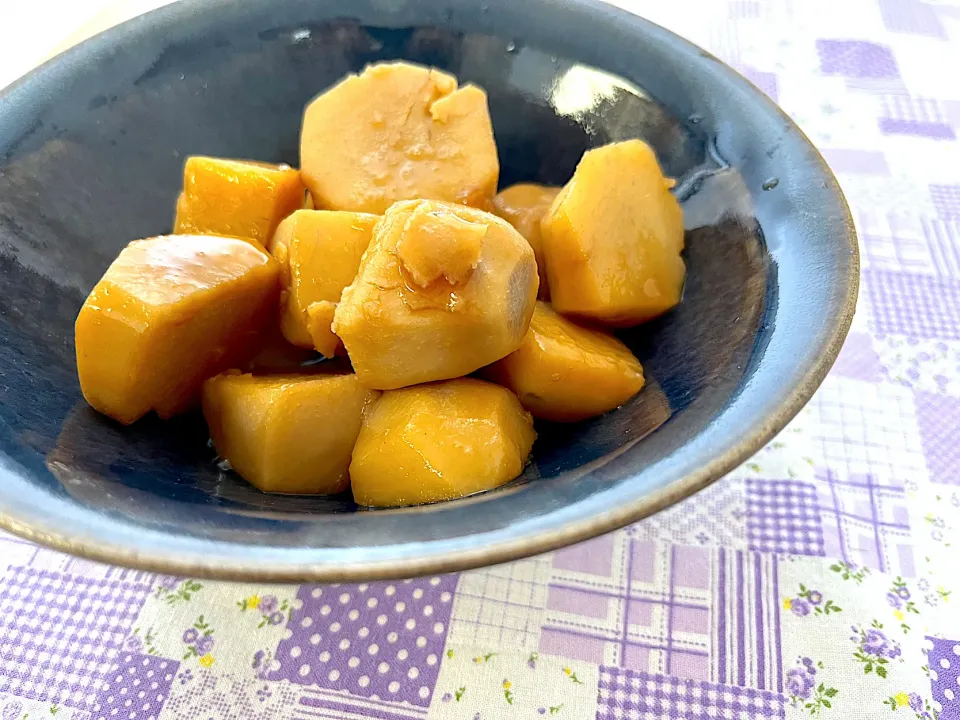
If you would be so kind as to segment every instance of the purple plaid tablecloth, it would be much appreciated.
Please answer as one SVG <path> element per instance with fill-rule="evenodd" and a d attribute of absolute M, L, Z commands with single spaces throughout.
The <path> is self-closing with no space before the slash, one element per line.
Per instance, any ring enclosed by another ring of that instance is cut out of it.
<path fill-rule="evenodd" d="M 623 0 L 624 5 L 692 39 L 732 64 L 781 104 L 819 147 L 838 175 L 857 220 L 864 268 L 861 300 L 849 339 L 825 385 L 791 425 L 756 457 L 694 498 L 633 527 L 549 555 L 462 574 L 398 582 L 331 586 L 243 585 L 158 576 L 72 559 L 5 535 L 0 536 L 0 720 L 175 720 L 440 719 L 493 720 L 504 718 L 755 720 L 771 717 L 960 719 L 960 572 L 955 558 L 960 537 L 960 87 L 960 0 Z"/>

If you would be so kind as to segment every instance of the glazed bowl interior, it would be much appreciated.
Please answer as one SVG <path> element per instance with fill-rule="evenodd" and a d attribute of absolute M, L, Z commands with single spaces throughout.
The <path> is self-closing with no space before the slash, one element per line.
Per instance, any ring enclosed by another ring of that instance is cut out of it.
<path fill-rule="evenodd" d="M 522 2 L 330 0 L 323 2 L 223 1 L 173 5 L 111 30 L 52 61 L 0 95 L 0 480 L 0 525 L 33 539 L 98 559 L 176 573 L 267 580 L 357 580 L 453 570 L 529 555 L 607 531 L 663 508 L 704 486 L 747 458 L 788 421 L 813 392 L 837 353 L 851 318 L 857 283 L 856 243 L 845 203 L 830 172 L 799 130 L 755 88 L 706 53 L 637 17 L 591 2 L 532 0 Z M 363 511 L 346 498 L 266 496 L 216 465 L 202 418 L 192 414 L 167 423 L 150 417 L 126 429 L 90 411 L 78 393 L 72 324 L 84 297 L 127 241 L 168 232 L 185 157 L 200 154 L 298 163 L 298 132 L 304 104 L 344 75 L 372 62 L 402 59 L 439 67 L 486 89 L 500 155 L 502 187 L 521 180 L 562 185 L 586 148 L 638 136 L 653 145 L 685 208 L 688 277 L 681 306 L 655 322 L 620 333 L 643 363 L 649 382 L 640 394 L 615 412 L 573 426 L 541 423 L 534 457 L 521 478 L 498 490 L 450 503 L 396 510 Z"/>

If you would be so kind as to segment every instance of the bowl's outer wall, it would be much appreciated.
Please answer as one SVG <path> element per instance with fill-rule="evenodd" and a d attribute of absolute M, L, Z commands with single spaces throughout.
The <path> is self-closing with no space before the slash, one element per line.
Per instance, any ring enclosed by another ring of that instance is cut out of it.
<path fill-rule="evenodd" d="M 183 574 L 282 580 L 338 580 L 415 575 L 504 561 L 589 537 L 652 513 L 705 486 L 757 450 L 801 408 L 830 367 L 850 323 L 856 296 L 858 260 L 852 222 L 834 178 L 799 130 L 753 87 L 714 58 L 642 19 L 590 2 L 449 0 L 433 2 L 227 0 L 174 5 L 122 25 L 57 58 L 0 94 L 0 524 L 35 540 L 95 558 Z M 573 426 L 541 426 L 535 461 L 520 480 L 497 492 L 435 506 L 380 512 L 359 512 L 346 499 L 267 497 L 214 467 L 201 418 L 193 416 L 165 424 L 150 418 L 124 430 L 88 409 L 80 398 L 75 369 L 72 322 L 86 294 L 126 241 L 168 231 L 185 156 L 198 153 L 297 163 L 300 113 L 306 101 L 345 74 L 371 62 L 395 57 L 436 65 L 487 89 L 501 158 L 501 185 L 521 180 L 563 184 L 585 148 L 633 136 L 652 142 L 667 172 L 684 180 L 689 276 L 683 304 L 663 319 L 624 334 L 652 380 L 638 398 L 602 418 Z"/>

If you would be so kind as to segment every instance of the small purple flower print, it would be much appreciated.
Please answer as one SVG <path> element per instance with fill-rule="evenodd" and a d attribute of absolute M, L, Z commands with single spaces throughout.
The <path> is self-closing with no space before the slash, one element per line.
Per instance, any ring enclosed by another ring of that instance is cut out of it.
<path fill-rule="evenodd" d="M 914 692 L 909 694 L 909 705 L 911 709 L 918 713 L 922 712 L 924 709 L 924 703 L 922 698 L 919 694 Z"/>
<path fill-rule="evenodd" d="M 804 668 L 796 667 L 788 671 L 786 677 L 786 687 L 789 694 L 794 697 L 801 699 L 806 699 L 810 697 L 811 690 L 814 686 L 815 682 L 813 675 Z"/>
<path fill-rule="evenodd" d="M 853 580 L 856 584 L 861 584 L 866 576 L 870 573 L 866 568 L 862 568 L 854 563 L 848 563 L 839 561 L 830 566 L 830 570 L 839 574 L 843 580 Z"/>
<path fill-rule="evenodd" d="M 910 600 L 911 595 L 908 589 L 904 585 L 896 588 L 896 595 L 902 600 Z"/>
<path fill-rule="evenodd" d="M 888 592 L 886 597 L 888 604 L 892 607 L 896 609 L 901 609 L 901 601 L 900 597 L 896 594 L 892 592 Z"/>
<path fill-rule="evenodd" d="M 178 577 L 166 575 L 162 575 L 158 577 L 158 586 L 164 590 L 168 591 L 172 591 L 180 585 L 181 579 Z"/>
<path fill-rule="evenodd" d="M 256 691 L 259 702 L 265 702 L 268 698 L 272 697 L 272 692 L 269 687 L 266 685 Z"/>
<path fill-rule="evenodd" d="M 1 716 L 2 720 L 19 720 L 24 707 L 20 701 L 14 700 L 4 706 Z"/>
<path fill-rule="evenodd" d="M 808 589 L 804 584 L 800 584 L 797 597 L 784 599 L 783 607 L 790 610 L 799 617 L 805 617 L 812 614 L 819 616 L 832 614 L 843 611 L 841 607 L 837 605 L 831 600 L 824 597 L 823 593 L 815 589 Z"/>
<path fill-rule="evenodd" d="M 824 668 L 822 661 L 815 664 L 809 657 L 800 657 L 796 666 L 786 672 L 786 691 L 790 697 L 792 707 L 806 709 L 811 716 L 817 716 L 823 708 L 832 709 L 832 700 L 838 693 L 838 689 L 827 687 L 823 681 L 818 685 L 816 680 L 817 668 Z"/>
<path fill-rule="evenodd" d="M 876 656 L 883 656 L 887 654 L 889 646 L 889 642 L 885 634 L 880 630 L 873 628 L 869 628 L 865 634 L 861 646 L 865 653 Z"/>
<path fill-rule="evenodd" d="M 452 693 L 449 692 L 445 692 L 441 698 L 441 702 L 446 703 L 448 703 L 452 701 L 453 697 Z"/>
<path fill-rule="evenodd" d="M 190 668 L 186 669 L 177 676 L 179 680 L 181 685 L 185 685 L 193 679 L 193 674 Z"/>
<path fill-rule="evenodd" d="M 255 594 L 236 602 L 242 613 L 252 609 L 254 614 L 259 616 L 258 629 L 283 623 L 286 618 L 290 603 L 286 600 L 280 601 L 275 595 L 268 595 L 260 596 Z"/>
<path fill-rule="evenodd" d="M 141 652 L 143 648 L 143 642 L 139 635 L 130 635 L 124 640 L 123 649 L 132 652 Z"/>
<path fill-rule="evenodd" d="M 193 596 L 202 589 L 203 585 L 195 580 L 187 579 L 165 575 L 163 576 L 158 576 L 154 597 L 162 600 L 169 605 L 190 601 Z"/>
<path fill-rule="evenodd" d="M 545 707 L 542 707 L 538 708 L 538 712 L 541 716 L 542 715 L 546 714 L 546 709 Z"/>
<path fill-rule="evenodd" d="M 255 652 L 253 658 L 252 666 L 255 671 L 255 676 L 263 680 L 268 680 L 272 669 L 272 657 L 269 652 L 261 649 Z"/>
<path fill-rule="evenodd" d="M 207 636 L 203 636 L 197 639 L 195 647 L 196 647 L 197 654 L 202 656 L 208 654 L 214 646 L 215 642 L 214 638 L 208 635 Z"/>
<path fill-rule="evenodd" d="M 200 615 L 192 628 L 188 628 L 183 634 L 183 640 L 187 645 L 183 660 L 198 656 L 200 665 L 206 668 L 210 667 L 215 661 L 213 657 L 208 654 L 213 647 L 215 642 L 212 636 L 214 629 L 204 620 L 204 616 Z"/>
<path fill-rule="evenodd" d="M 865 675 L 874 672 L 882 678 L 886 678 L 888 674 L 886 666 L 890 660 L 900 657 L 902 653 L 900 646 L 896 641 L 889 639 L 882 629 L 882 624 L 874 620 L 871 627 L 863 629 L 856 626 L 852 627 L 853 635 L 850 639 L 858 645 L 853 658 L 863 664 Z"/>
<path fill-rule="evenodd" d="M 274 596 L 270 595 L 265 595 L 260 598 L 258 609 L 264 614 L 269 615 L 276 611 L 279 605 L 278 599 Z"/>

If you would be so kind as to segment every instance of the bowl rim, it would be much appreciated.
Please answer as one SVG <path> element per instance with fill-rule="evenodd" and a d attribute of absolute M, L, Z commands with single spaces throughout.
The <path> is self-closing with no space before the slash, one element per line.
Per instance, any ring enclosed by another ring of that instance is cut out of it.
<path fill-rule="evenodd" d="M 766 445 L 806 405 L 825 378 L 839 354 L 852 323 L 859 291 L 860 265 L 858 242 L 851 213 L 839 184 L 820 152 L 798 126 L 771 100 L 748 79 L 721 60 L 682 37 L 641 16 L 598 0 L 560 0 L 555 6 L 575 7 L 588 12 L 605 14 L 620 25 L 638 27 L 638 34 L 656 34 L 664 41 L 717 63 L 723 70 L 752 91 L 756 102 L 764 104 L 808 146 L 818 171 L 827 182 L 843 213 L 837 221 L 844 231 L 834 239 L 850 256 L 837 303 L 839 309 L 830 321 L 817 358 L 772 411 L 767 413 L 735 443 L 682 477 L 635 500 L 587 518 L 564 523 L 561 528 L 535 531 L 519 537 L 465 550 L 458 549 L 353 566 L 348 564 L 302 563 L 296 566 L 268 567 L 263 560 L 183 559 L 175 555 L 158 553 L 146 554 L 136 548 L 78 537 L 51 524 L 30 523 L 0 507 L 0 528 L 50 548 L 90 560 L 174 575 L 236 581 L 282 582 L 355 582 L 396 579 L 456 572 L 513 561 L 544 553 L 609 533 L 667 508 L 696 493 L 726 475 Z M 216 5 L 229 5 L 223 0 L 208 3 L 174 2 L 114 26 L 56 55 L 0 91 L 0 100 L 13 97 L 32 81 L 67 61 L 75 62 L 139 28 L 170 23 Z"/>

